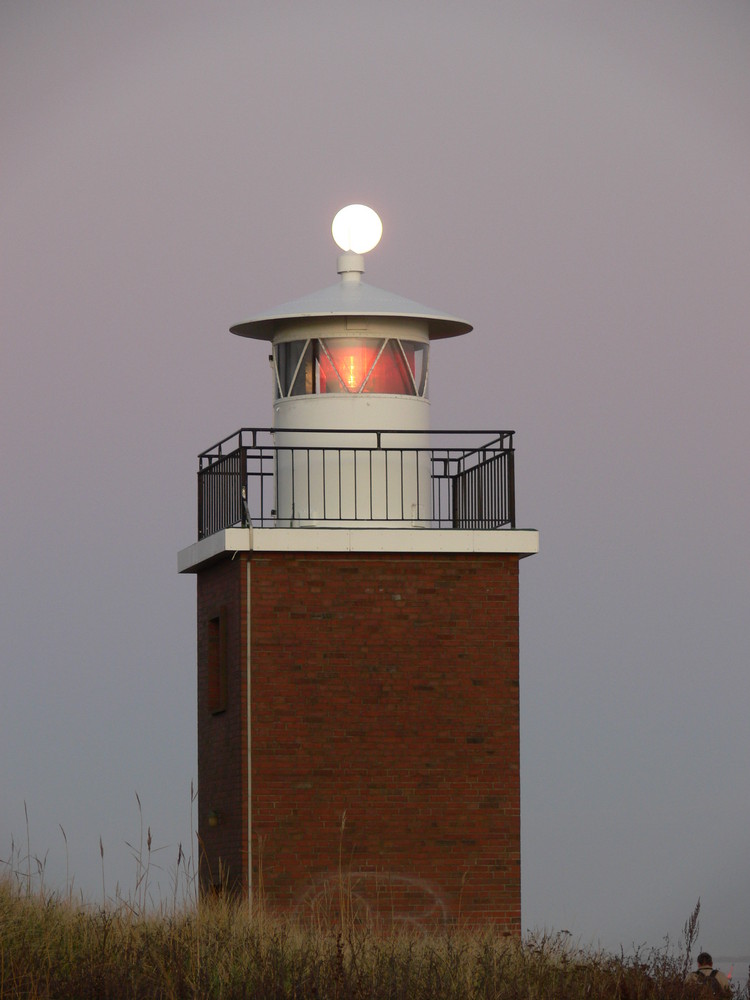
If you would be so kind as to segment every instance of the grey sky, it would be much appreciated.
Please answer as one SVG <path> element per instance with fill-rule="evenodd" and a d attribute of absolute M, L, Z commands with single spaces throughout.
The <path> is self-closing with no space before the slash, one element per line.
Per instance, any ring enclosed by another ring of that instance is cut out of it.
<path fill-rule="evenodd" d="M 747 464 L 750 285 L 750 5 L 720 0 L 418 3 L 87 2 L 18 1 L 0 7 L 2 434 L 0 624 L 0 858 L 25 839 L 25 801 L 33 851 L 47 857 L 48 882 L 65 883 L 65 831 L 76 884 L 94 899 L 101 890 L 99 836 L 104 842 L 107 892 L 132 887 L 134 867 L 124 842 L 138 839 L 137 791 L 166 870 L 190 836 L 190 785 L 195 776 L 194 580 L 176 576 L 176 551 L 195 540 L 195 454 L 237 427 L 271 423 L 269 374 L 263 346 L 228 335 L 230 324 L 334 281 L 336 250 L 328 226 L 337 209 L 354 200 L 372 205 L 384 219 L 384 240 L 367 258 L 367 281 L 470 320 L 474 333 L 436 345 L 430 362 L 434 427 L 516 429 L 519 524 L 541 531 L 541 553 L 522 565 L 521 662 L 524 927 L 547 927 L 615 947 L 676 937 L 700 895 L 703 944 L 719 954 L 750 954 L 749 771 L 750 487 Z"/>

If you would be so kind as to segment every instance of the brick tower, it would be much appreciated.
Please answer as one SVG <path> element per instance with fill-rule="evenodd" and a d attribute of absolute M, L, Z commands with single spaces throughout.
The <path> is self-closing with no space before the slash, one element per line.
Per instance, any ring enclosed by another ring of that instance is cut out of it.
<path fill-rule="evenodd" d="M 340 249 L 337 284 L 233 327 L 232 333 L 270 343 L 274 389 L 272 429 L 240 429 L 198 457 L 198 541 L 178 554 L 179 571 L 197 576 L 198 807 L 203 885 L 254 893 L 275 910 L 411 923 L 492 923 L 509 933 L 521 933 L 518 578 L 520 559 L 537 551 L 537 532 L 515 528 L 513 432 L 430 431 L 427 360 L 434 342 L 471 331 L 468 323 L 364 283 L 363 255 L 373 244 L 359 243 L 362 206 L 350 206 L 343 235 L 333 227 Z"/>

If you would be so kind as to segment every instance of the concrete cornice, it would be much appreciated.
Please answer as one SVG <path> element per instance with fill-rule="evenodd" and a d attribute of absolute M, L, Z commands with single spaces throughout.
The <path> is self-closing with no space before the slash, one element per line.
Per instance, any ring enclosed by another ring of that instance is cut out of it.
<path fill-rule="evenodd" d="M 178 573 L 195 573 L 216 560 L 233 556 L 240 552 L 333 552 L 456 553 L 515 554 L 523 558 L 539 551 L 539 532 L 531 529 L 465 530 L 460 529 L 313 527 L 275 528 L 227 528 L 198 541 L 178 553 Z"/>

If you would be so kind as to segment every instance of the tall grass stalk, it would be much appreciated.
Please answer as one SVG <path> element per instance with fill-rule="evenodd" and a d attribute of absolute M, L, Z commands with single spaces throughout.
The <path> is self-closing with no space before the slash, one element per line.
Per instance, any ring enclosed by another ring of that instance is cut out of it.
<path fill-rule="evenodd" d="M 686 975 L 690 967 L 692 951 L 695 944 L 698 938 L 699 928 L 699 918 L 701 902 L 699 897 L 693 911 L 683 927 L 683 975 Z"/>

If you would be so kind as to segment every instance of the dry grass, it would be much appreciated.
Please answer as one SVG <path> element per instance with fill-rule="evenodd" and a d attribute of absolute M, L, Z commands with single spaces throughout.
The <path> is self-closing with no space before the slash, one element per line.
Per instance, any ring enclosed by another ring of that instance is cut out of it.
<path fill-rule="evenodd" d="M 688 954 L 684 949 L 676 960 L 664 952 L 614 956 L 575 948 L 565 936 L 535 935 L 521 943 L 487 931 L 453 930 L 435 934 L 395 932 L 383 934 L 362 926 L 306 926 L 263 913 L 251 916 L 246 902 L 223 898 L 204 899 L 197 905 L 173 902 L 151 914 L 141 911 L 131 900 L 93 906 L 55 895 L 8 869 L 0 878 L 0 998 L 113 998 L 253 998 L 257 1000 L 408 1000 L 491 1000 L 591 998 L 642 1000 L 690 996 L 683 983 Z"/>
<path fill-rule="evenodd" d="M 361 921 L 354 913 L 345 879 L 338 886 L 338 910 L 311 914 L 307 923 L 273 915 L 264 905 L 261 877 L 252 909 L 246 900 L 215 896 L 199 898 L 195 858 L 178 851 L 170 900 L 155 905 L 148 888 L 155 866 L 150 829 L 141 829 L 138 845 L 129 845 L 137 868 L 132 895 L 107 897 L 102 863 L 102 901 L 96 905 L 74 897 L 71 882 L 64 894 L 48 891 L 44 879 L 44 864 L 30 854 L 27 820 L 26 854 L 0 863 L 0 1000 L 19 998 L 26 1000 L 119 1000 L 123 998 L 207 998 L 269 1000 L 579 1000 L 674 1000 L 697 995 L 684 985 L 697 935 L 700 900 L 686 923 L 677 958 L 666 941 L 664 949 L 617 956 L 576 947 L 567 934 L 534 934 L 521 941 L 503 936 L 491 927 L 483 930 L 455 927 L 429 933 L 392 928 L 389 933 Z M 750 1000 L 749 987 L 734 996 Z"/>

